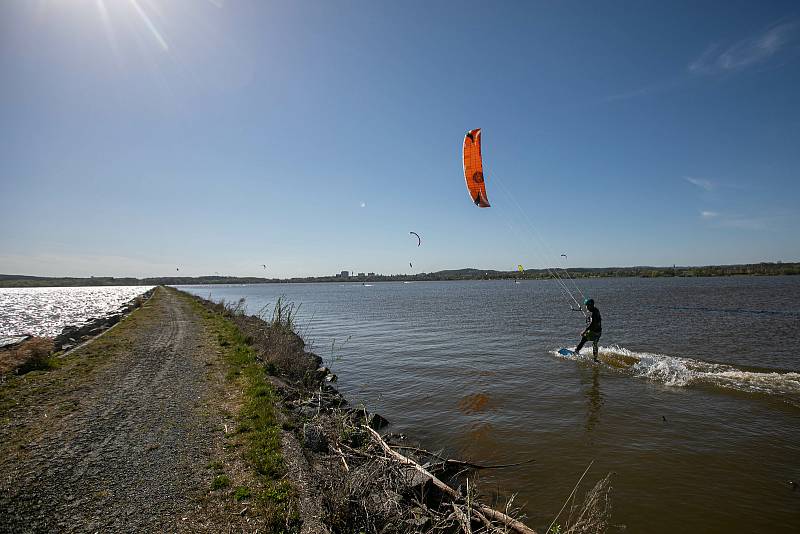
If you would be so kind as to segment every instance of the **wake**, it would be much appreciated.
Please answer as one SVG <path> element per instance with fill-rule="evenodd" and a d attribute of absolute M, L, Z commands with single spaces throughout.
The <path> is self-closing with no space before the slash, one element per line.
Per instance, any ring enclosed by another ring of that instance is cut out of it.
<path fill-rule="evenodd" d="M 725 389 L 754 393 L 792 397 L 791 403 L 800 406 L 800 373 L 762 370 L 752 370 L 728 364 L 713 363 L 695 359 L 654 353 L 631 351 L 620 346 L 599 347 L 598 359 L 601 363 L 613 368 L 650 381 L 673 387 L 685 387 L 695 385 L 709 385 Z M 556 349 L 551 353 L 563 359 L 592 361 L 592 351 L 589 347 L 583 349 L 580 355 L 561 356 Z"/>

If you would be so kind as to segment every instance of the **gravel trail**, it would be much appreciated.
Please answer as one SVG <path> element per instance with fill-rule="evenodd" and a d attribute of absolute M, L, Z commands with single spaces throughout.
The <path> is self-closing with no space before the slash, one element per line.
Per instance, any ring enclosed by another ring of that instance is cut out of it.
<path fill-rule="evenodd" d="M 17 434 L 21 425 L 24 431 L 14 447 L 6 447 L 0 459 L 0 532 L 144 532 L 186 530 L 180 526 L 209 488 L 208 472 L 202 468 L 215 453 L 214 421 L 207 404 L 215 393 L 209 370 L 218 357 L 215 348 L 203 330 L 203 323 L 188 303 L 175 292 L 160 288 L 140 312 L 134 325 L 120 324 L 119 346 L 107 360 L 70 387 L 54 388 L 44 404 L 15 415 Z M 65 414 L 56 408 L 67 405 L 71 407 Z"/>

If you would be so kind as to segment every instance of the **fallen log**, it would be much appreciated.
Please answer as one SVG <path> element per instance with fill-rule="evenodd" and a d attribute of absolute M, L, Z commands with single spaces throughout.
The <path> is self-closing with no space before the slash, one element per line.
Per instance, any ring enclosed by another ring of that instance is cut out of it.
<path fill-rule="evenodd" d="M 379 433 L 367 426 L 363 425 L 369 432 L 378 445 L 390 456 L 405 465 L 411 466 L 430 479 L 432 483 L 444 493 L 458 502 L 464 502 L 464 497 L 458 492 L 432 474 L 422 466 L 413 460 L 392 449 L 382 438 Z M 537 534 L 535 531 L 523 523 L 503 513 L 493 509 L 485 505 L 472 502 L 470 507 L 480 512 L 488 518 L 501 523 L 520 534 Z"/>

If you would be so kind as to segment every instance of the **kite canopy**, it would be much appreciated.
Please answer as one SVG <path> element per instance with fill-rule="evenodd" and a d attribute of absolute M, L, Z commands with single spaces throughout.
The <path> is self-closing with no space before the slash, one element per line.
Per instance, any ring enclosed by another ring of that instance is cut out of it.
<path fill-rule="evenodd" d="M 520 272 L 524 272 L 524 270 L 523 265 L 519 264 L 521 265 L 518 265 L 518 271 Z"/>
<path fill-rule="evenodd" d="M 464 139 L 463 152 L 463 161 L 464 175 L 469 194 L 473 202 L 479 207 L 490 207 L 486 193 L 481 152 L 481 131 L 479 127 L 478 129 L 468 131 Z"/>
<path fill-rule="evenodd" d="M 419 235 L 415 232 L 411 231 L 410 234 L 415 236 L 417 238 L 418 242 L 418 247 L 421 246 L 421 239 Z"/>

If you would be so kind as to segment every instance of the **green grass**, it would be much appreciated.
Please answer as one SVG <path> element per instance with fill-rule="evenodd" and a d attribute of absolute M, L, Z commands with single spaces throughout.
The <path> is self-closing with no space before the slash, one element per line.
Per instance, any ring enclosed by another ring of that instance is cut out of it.
<path fill-rule="evenodd" d="M 233 383 L 243 391 L 243 402 L 237 417 L 237 431 L 229 436 L 229 447 L 241 446 L 243 456 L 255 473 L 262 486 L 255 494 L 256 509 L 272 525 L 275 532 L 299 532 L 299 518 L 296 492 L 292 484 L 284 479 L 286 468 L 281 447 L 281 426 L 276 408 L 278 400 L 274 389 L 268 381 L 266 369 L 256 359 L 256 351 L 250 344 L 252 340 L 243 335 L 235 325 L 220 314 L 210 311 L 195 299 L 187 296 L 199 315 L 205 318 L 206 324 L 222 351 L 226 369 L 226 380 Z M 241 500 L 252 497 L 252 490 L 241 485 L 233 493 L 235 500 Z M 286 322 L 287 315 L 280 317 Z"/>
<path fill-rule="evenodd" d="M 212 490 L 217 490 L 229 487 L 231 482 L 228 476 L 224 475 L 217 475 L 213 480 L 211 486 Z"/>
<path fill-rule="evenodd" d="M 241 486 L 236 488 L 233 495 L 236 501 L 240 501 L 251 498 L 251 493 L 250 489 L 244 486 Z"/>

